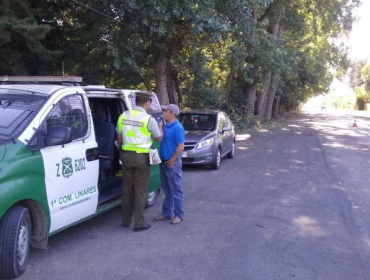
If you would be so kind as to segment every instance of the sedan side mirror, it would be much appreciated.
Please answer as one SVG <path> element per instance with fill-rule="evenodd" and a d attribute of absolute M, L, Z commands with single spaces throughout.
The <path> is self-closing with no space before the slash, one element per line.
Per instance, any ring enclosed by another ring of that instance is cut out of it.
<path fill-rule="evenodd" d="M 72 139 L 71 128 L 69 127 L 59 125 L 55 125 L 50 127 L 47 137 L 45 142 L 46 146 L 50 146 L 61 145 L 66 144 L 72 142 Z"/>
<path fill-rule="evenodd" d="M 230 126 L 223 126 L 222 131 L 222 132 L 229 131 L 231 130 Z"/>

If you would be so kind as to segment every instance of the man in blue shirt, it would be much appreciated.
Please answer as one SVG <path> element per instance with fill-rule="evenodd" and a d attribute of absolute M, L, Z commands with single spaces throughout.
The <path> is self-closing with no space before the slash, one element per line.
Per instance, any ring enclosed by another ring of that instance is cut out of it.
<path fill-rule="evenodd" d="M 170 220 L 171 218 L 171 224 L 177 224 L 183 221 L 184 213 L 184 197 L 182 187 L 182 167 L 181 156 L 184 149 L 185 133 L 183 126 L 178 121 L 178 116 L 180 112 L 179 108 L 174 104 L 170 104 L 166 106 L 162 105 L 163 112 L 166 123 L 164 128 L 162 141 L 160 144 L 160 156 L 162 160 L 160 168 L 161 181 L 162 189 L 165 195 L 165 198 L 162 207 L 162 214 L 154 218 L 155 221 Z"/>

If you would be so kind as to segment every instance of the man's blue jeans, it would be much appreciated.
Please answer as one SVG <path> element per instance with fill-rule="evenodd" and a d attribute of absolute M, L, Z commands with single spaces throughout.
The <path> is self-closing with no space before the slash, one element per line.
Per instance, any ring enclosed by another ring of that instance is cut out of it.
<path fill-rule="evenodd" d="M 184 197 L 182 187 L 182 161 L 176 161 L 172 167 L 168 167 L 163 161 L 160 165 L 160 171 L 161 183 L 162 189 L 165 195 L 162 207 L 162 215 L 168 218 L 172 218 L 174 214 L 183 220 L 184 214 Z"/>

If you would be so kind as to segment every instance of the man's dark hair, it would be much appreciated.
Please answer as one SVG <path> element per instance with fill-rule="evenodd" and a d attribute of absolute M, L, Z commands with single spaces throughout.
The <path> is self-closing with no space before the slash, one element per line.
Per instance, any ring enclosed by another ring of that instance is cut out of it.
<path fill-rule="evenodd" d="M 150 98 L 141 96 L 136 96 L 135 99 L 136 105 L 143 105 L 146 103 L 144 102 L 150 101 Z"/>

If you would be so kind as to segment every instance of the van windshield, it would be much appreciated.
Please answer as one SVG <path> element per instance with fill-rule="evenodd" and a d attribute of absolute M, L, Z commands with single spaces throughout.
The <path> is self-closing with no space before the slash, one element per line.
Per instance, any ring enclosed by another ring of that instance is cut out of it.
<path fill-rule="evenodd" d="M 37 94 L 28 92 L 20 91 L 19 90 L 15 91 L 8 89 L 7 90 L 1 89 L 0 92 L 0 146 L 5 144 L 16 140 L 33 119 L 37 113 L 41 108 L 46 101 L 48 96 L 43 94 Z"/>

